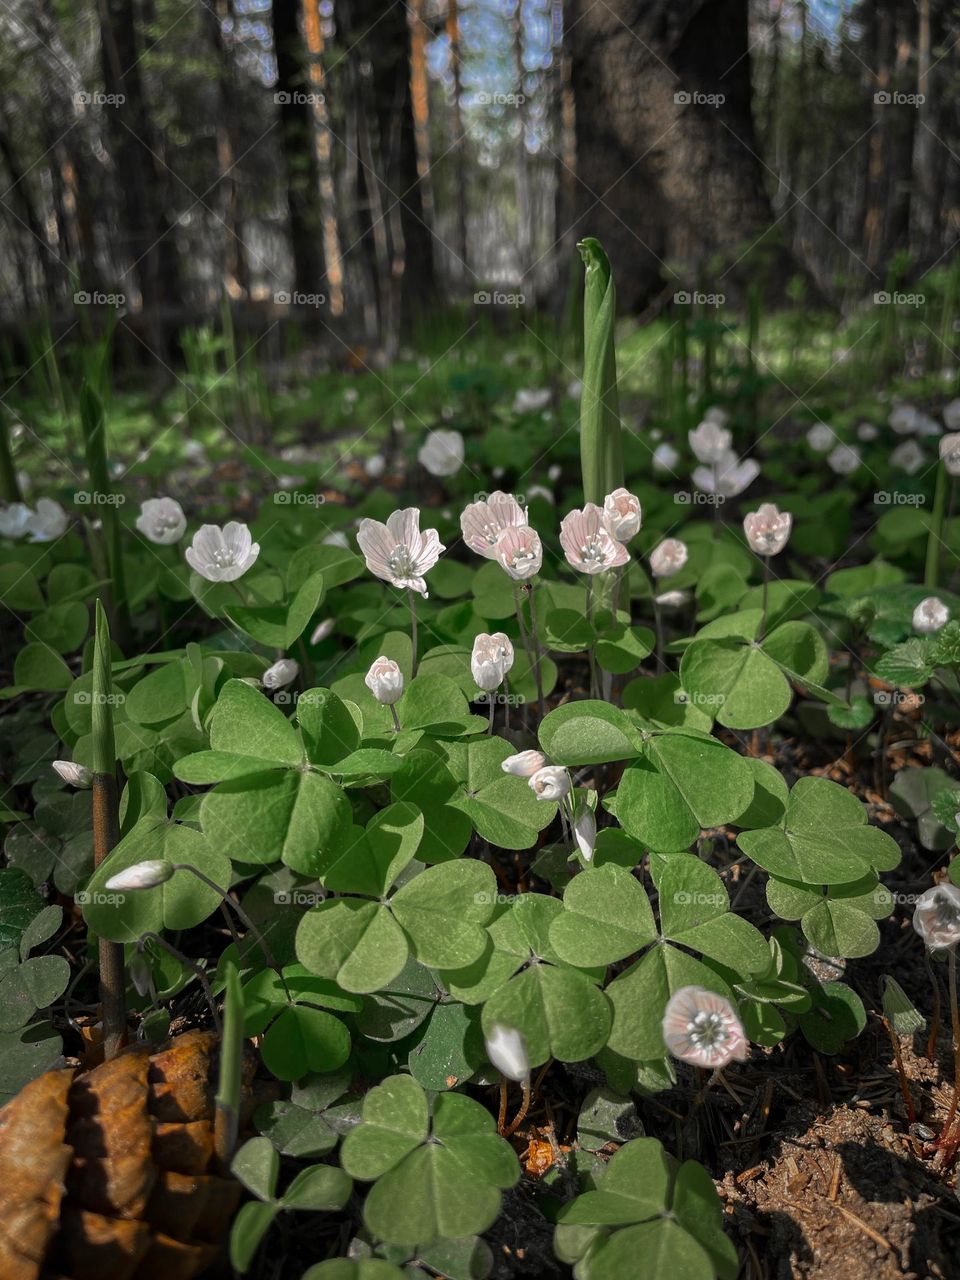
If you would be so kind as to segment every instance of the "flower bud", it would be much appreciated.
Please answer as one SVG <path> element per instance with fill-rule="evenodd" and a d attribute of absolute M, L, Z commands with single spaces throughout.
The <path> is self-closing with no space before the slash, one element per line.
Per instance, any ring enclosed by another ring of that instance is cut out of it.
<path fill-rule="evenodd" d="M 686 562 L 688 557 L 688 551 L 685 543 L 678 539 L 668 538 L 660 543 L 650 554 L 649 559 L 650 567 L 653 574 L 658 577 L 668 576 L 680 570 Z"/>
<path fill-rule="evenodd" d="M 299 664 L 293 659 L 280 659 L 271 665 L 263 674 L 261 681 L 264 688 L 270 690 L 280 689 L 293 682 L 299 674 Z"/>
<path fill-rule="evenodd" d="M 397 663 L 381 654 L 372 664 L 364 679 L 367 686 L 377 701 L 385 706 L 395 704 L 403 694 L 404 682 L 402 673 Z"/>
<path fill-rule="evenodd" d="M 770 556 L 777 554 L 783 550 L 789 538 L 792 524 L 792 517 L 788 512 L 780 513 L 775 504 L 763 503 L 756 512 L 749 513 L 743 520 L 744 532 L 751 550 L 757 555 Z"/>
<path fill-rule="evenodd" d="M 949 609 L 937 596 L 931 596 L 923 599 L 916 607 L 912 616 L 912 624 L 914 631 L 920 634 L 932 634 L 940 630 L 948 622 L 950 615 Z"/>
<path fill-rule="evenodd" d="M 954 948 L 960 941 L 960 888 L 950 883 L 945 883 L 926 890 L 918 899 L 913 918 L 913 926 L 928 948 L 937 950 Z"/>
<path fill-rule="evenodd" d="M 516 777 L 529 778 L 546 766 L 548 760 L 541 752 L 534 750 L 527 750 L 508 757 L 502 761 L 501 767 L 504 772 Z"/>
<path fill-rule="evenodd" d="M 489 692 L 498 688 L 512 667 L 514 660 L 514 651 L 511 641 L 504 633 L 479 634 L 474 642 L 471 658 L 471 671 L 474 679 L 480 689 Z"/>
<path fill-rule="evenodd" d="M 539 800 L 558 801 L 570 793 L 572 785 L 568 770 L 562 766 L 545 766 L 530 777 L 528 784 Z"/>
<path fill-rule="evenodd" d="M 605 497 L 603 509 L 603 523 L 610 536 L 620 543 L 627 543 L 640 531 L 642 516 L 640 503 L 637 497 L 623 488 L 619 488 Z"/>
<path fill-rule="evenodd" d="M 486 1051 L 491 1064 L 507 1078 L 516 1081 L 523 1081 L 529 1076 L 530 1066 L 524 1038 L 518 1030 L 499 1024 L 493 1024 L 486 1040 Z"/>
<path fill-rule="evenodd" d="M 164 883 L 174 875 L 174 868 L 169 862 L 162 860 L 145 860 L 128 867 L 111 877 L 105 884 L 105 888 L 110 891 L 134 891 L 151 889 Z"/>
<path fill-rule="evenodd" d="M 90 770 L 81 764 L 64 760 L 57 760 L 52 763 L 52 767 L 64 782 L 71 786 L 86 789 L 92 785 L 92 775 Z"/>

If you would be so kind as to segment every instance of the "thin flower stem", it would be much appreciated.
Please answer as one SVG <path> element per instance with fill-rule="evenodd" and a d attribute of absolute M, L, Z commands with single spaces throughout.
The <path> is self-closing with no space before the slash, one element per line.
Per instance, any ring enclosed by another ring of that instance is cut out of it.
<path fill-rule="evenodd" d="M 534 671 L 538 697 L 539 713 L 542 718 L 547 712 L 544 696 L 540 658 L 540 652 L 535 602 L 535 584 L 531 583 L 527 589 L 529 593 L 531 633 L 531 642 L 534 658 Z"/>
<path fill-rule="evenodd" d="M 501 1075 L 498 1120 L 497 1131 L 502 1135 L 505 1129 L 508 1100 L 508 1091 L 506 1078 Z"/>
<path fill-rule="evenodd" d="M 656 641 L 655 656 L 658 673 L 666 670 L 664 655 L 664 637 L 662 615 L 656 596 L 656 586 L 654 583 L 653 609 Z"/>
<path fill-rule="evenodd" d="M 515 611 L 523 645 L 531 670 L 534 668 L 534 658 L 530 638 L 524 618 L 520 583 L 514 583 L 514 589 Z"/>
<path fill-rule="evenodd" d="M 400 732 L 401 730 L 401 726 L 395 704 L 390 704 L 390 710 L 392 715 L 395 731 Z"/>
<path fill-rule="evenodd" d="M 522 1081 L 523 1100 L 520 1109 L 510 1124 L 503 1133 L 504 1138 L 510 1137 L 515 1132 L 526 1116 L 531 1102 L 531 1087 L 529 1074 Z"/>
<path fill-rule="evenodd" d="M 158 934 L 149 931 L 140 936 L 137 945 L 142 952 L 145 943 L 151 940 L 191 970 L 198 980 L 203 990 L 211 1012 L 215 1030 L 217 1035 L 221 1035 L 221 1025 L 209 981 L 202 966 L 197 964 Z"/>
<path fill-rule="evenodd" d="M 758 644 L 762 643 L 766 632 L 768 605 L 768 597 L 770 574 L 770 556 L 763 556 L 763 562 L 764 566 L 762 592 L 761 619 L 757 642 Z"/>
<path fill-rule="evenodd" d="M 585 591 L 585 615 L 588 625 L 592 631 L 593 623 L 593 575 L 587 575 Z M 590 679 L 590 694 L 592 698 L 597 696 L 597 676 L 595 652 L 595 646 L 591 644 L 588 651 Z"/>
<path fill-rule="evenodd" d="M 960 1008 L 958 1004 L 956 948 L 952 947 L 948 954 L 948 977 L 953 1044 L 954 1066 L 954 1088 L 948 1115 L 941 1132 L 941 1141 L 948 1135 L 960 1100 Z"/>
<path fill-rule="evenodd" d="M 509 731 L 510 725 L 510 699 L 509 688 L 506 675 L 503 680 L 504 706 L 504 728 Z"/>
<path fill-rule="evenodd" d="M 931 1022 L 931 1027 L 926 1048 L 926 1056 L 929 1061 L 934 1061 L 939 1033 L 941 1014 L 941 993 L 938 979 L 929 957 L 929 953 L 924 948 L 924 961 L 931 983 L 933 995 L 933 1002 Z"/>
<path fill-rule="evenodd" d="M 904 1067 L 901 1048 L 899 1038 L 888 1018 L 884 1017 L 883 1023 L 888 1033 L 895 1059 L 901 1092 L 907 1109 L 908 1124 L 913 1125 L 916 1120 L 916 1112 L 906 1075 Z"/>
<path fill-rule="evenodd" d="M 408 589 L 408 595 L 409 605 L 411 616 L 411 631 L 412 653 L 411 678 L 416 677 L 417 665 L 417 620 L 416 597 L 412 589 Z"/>
<path fill-rule="evenodd" d="M 492 735 L 494 727 L 495 703 L 494 692 L 492 691 L 487 694 L 488 699 L 489 711 L 488 733 Z"/>

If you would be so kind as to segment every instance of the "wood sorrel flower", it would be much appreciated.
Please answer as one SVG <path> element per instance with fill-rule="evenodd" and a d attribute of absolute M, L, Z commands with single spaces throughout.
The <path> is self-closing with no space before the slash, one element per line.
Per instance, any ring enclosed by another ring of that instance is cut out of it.
<path fill-rule="evenodd" d="M 719 495 L 724 498 L 734 498 L 744 491 L 760 473 L 760 466 L 754 459 L 748 458 L 740 460 L 732 450 L 727 450 L 714 463 L 696 468 L 692 474 L 692 479 L 696 487 L 703 492 Z"/>
<path fill-rule="evenodd" d="M 203 525 L 194 535 L 191 546 L 185 551 L 185 558 L 190 567 L 209 582 L 231 582 L 240 578 L 256 561 L 260 550 L 259 544 L 253 542 L 248 525 L 232 521 L 221 527 L 210 524 Z"/>
<path fill-rule="evenodd" d="M 926 456 L 918 443 L 915 439 L 908 439 L 899 445 L 891 452 L 889 461 L 891 466 L 901 470 L 909 476 L 914 475 L 924 464 Z"/>
<path fill-rule="evenodd" d="M 490 692 L 498 688 L 513 665 L 514 659 L 514 648 L 509 638 L 504 633 L 482 634 L 475 638 L 471 658 L 471 671 L 479 689 Z"/>
<path fill-rule="evenodd" d="M 300 669 L 297 661 L 285 657 L 273 663 L 262 675 L 261 682 L 264 688 L 270 690 L 280 689 L 291 683 L 297 678 Z"/>
<path fill-rule="evenodd" d="M 534 750 L 527 750 L 507 757 L 502 761 L 501 768 L 505 773 L 518 777 L 530 777 L 546 766 L 548 760 L 541 752 Z"/>
<path fill-rule="evenodd" d="M 507 1078 L 519 1082 L 524 1080 L 529 1076 L 530 1066 L 525 1041 L 519 1030 L 494 1022 L 485 1043 L 486 1051 L 491 1064 Z"/>
<path fill-rule="evenodd" d="M 33 513 L 27 505 L 21 502 L 16 502 L 0 509 L 0 536 L 12 539 L 17 539 L 23 536 L 27 531 L 29 522 Z"/>
<path fill-rule="evenodd" d="M 603 511 L 603 524 L 610 536 L 620 543 L 625 543 L 631 540 L 640 530 L 642 518 L 641 506 L 637 497 L 623 488 L 618 488 L 605 497 Z"/>
<path fill-rule="evenodd" d="M 314 645 L 318 644 L 328 637 L 333 632 L 335 625 L 335 618 L 329 617 L 318 623 L 311 634 L 310 639 L 310 644 Z"/>
<path fill-rule="evenodd" d="M 36 508 L 30 515 L 26 523 L 26 528 L 32 542 L 48 542 L 57 540 L 65 533 L 69 525 L 69 517 L 60 504 L 53 499 L 42 498 L 36 503 Z"/>
<path fill-rule="evenodd" d="M 586 862 L 592 862 L 597 835 L 597 825 L 594 813 L 586 802 L 581 800 L 572 824 L 572 829 L 574 840 L 581 855 Z"/>
<path fill-rule="evenodd" d="M 571 511 L 561 521 L 560 541 L 568 563 L 578 571 L 593 575 L 629 562 L 629 553 L 624 545 L 613 538 L 604 525 L 604 513 L 596 504 L 587 503 L 583 509 Z"/>
<path fill-rule="evenodd" d="M 937 950 L 954 948 L 960 941 L 960 887 L 947 883 L 932 887 L 921 894 L 917 902 L 913 918 L 913 926 L 928 948 Z"/>
<path fill-rule="evenodd" d="M 807 432 L 806 439 L 810 448 L 819 453 L 829 452 L 837 443 L 837 438 L 832 428 L 823 423 L 815 423 Z"/>
<path fill-rule="evenodd" d="M 839 442 L 827 457 L 828 464 L 835 474 L 842 475 L 851 474 L 857 470 L 861 463 L 860 452 L 858 448 Z"/>
<path fill-rule="evenodd" d="M 367 567 L 373 574 L 399 588 L 408 588 L 427 597 L 426 583 L 423 575 L 433 567 L 445 549 L 436 530 L 431 529 L 421 532 L 419 527 L 420 513 L 419 508 L 407 508 L 392 513 L 385 524 L 369 518 L 362 519 L 357 535 L 357 541 L 364 555 Z"/>
<path fill-rule="evenodd" d="M 473 551 L 488 559 L 497 559 L 497 541 L 505 529 L 524 526 L 527 522 L 527 510 L 519 504 L 514 496 L 497 490 L 484 499 L 470 504 L 465 508 L 460 518 L 461 529 L 465 543 Z"/>
<path fill-rule="evenodd" d="M 920 634 L 931 634 L 940 630 L 950 618 L 949 608 L 936 596 L 930 596 L 923 599 L 915 608 L 912 618 L 913 630 Z"/>
<path fill-rule="evenodd" d="M 175 869 L 171 863 L 163 860 L 145 860 L 130 866 L 119 872 L 106 881 L 104 888 L 111 891 L 135 891 L 151 889 L 164 883 L 172 877 Z"/>
<path fill-rule="evenodd" d="M 790 535 L 793 517 L 788 513 L 779 511 L 775 504 L 763 503 L 756 512 L 748 513 L 743 520 L 743 527 L 749 546 L 757 555 L 772 556 L 780 553 L 786 545 Z"/>
<path fill-rule="evenodd" d="M 532 577 L 540 570 L 542 563 L 542 545 L 539 536 L 533 528 L 525 525 L 505 529 L 496 540 L 496 559 L 513 580 L 524 580 Z"/>
<path fill-rule="evenodd" d="M 92 774 L 88 768 L 75 762 L 63 760 L 56 760 L 52 762 L 52 767 L 62 780 L 69 785 L 79 788 L 89 788 L 92 784 Z"/>
<path fill-rule="evenodd" d="M 382 654 L 374 661 L 364 678 L 365 683 L 377 701 L 383 705 L 392 705 L 398 701 L 403 694 L 404 682 L 402 673 L 397 663 Z"/>
<path fill-rule="evenodd" d="M 438 430 L 429 432 L 418 453 L 418 459 L 427 471 L 435 477 L 445 477 L 454 475 L 462 467 L 464 460 L 464 438 L 456 431 Z"/>
<path fill-rule="evenodd" d="M 719 464 L 730 451 L 732 437 L 730 432 L 722 424 L 705 418 L 696 428 L 688 433 L 689 444 L 699 462 L 710 465 Z"/>
<path fill-rule="evenodd" d="M 546 766 L 541 768 L 530 777 L 528 784 L 538 800 L 559 801 L 569 794 L 572 788 L 572 783 L 567 769 L 562 766 Z"/>
<path fill-rule="evenodd" d="M 663 577 L 671 575 L 679 571 L 687 561 L 688 551 L 686 544 L 679 539 L 669 538 L 658 544 L 650 554 L 649 559 L 651 571 L 656 577 Z"/>
<path fill-rule="evenodd" d="M 943 436 L 939 442 L 939 454 L 945 468 L 949 475 L 954 476 L 960 475 L 960 433 L 952 433 Z"/>
<path fill-rule="evenodd" d="M 146 499 L 141 505 L 141 511 L 135 523 L 136 527 L 150 542 L 160 545 L 171 545 L 180 540 L 186 530 L 187 522 L 181 506 L 177 501 L 169 497 Z"/>
<path fill-rule="evenodd" d="M 667 1004 L 662 1023 L 663 1037 L 668 1049 L 675 1057 L 698 1066 L 713 1069 L 721 1068 L 732 1060 L 745 1061 L 749 1055 L 749 1046 L 739 1019 L 729 1001 L 717 994 L 697 986 L 687 986 L 676 991 Z"/>

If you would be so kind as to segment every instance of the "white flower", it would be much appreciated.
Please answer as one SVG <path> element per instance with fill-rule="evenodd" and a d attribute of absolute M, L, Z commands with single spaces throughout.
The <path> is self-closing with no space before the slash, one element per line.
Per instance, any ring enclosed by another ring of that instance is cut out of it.
<path fill-rule="evenodd" d="M 494 1023 L 486 1040 L 486 1053 L 491 1063 L 504 1077 L 519 1082 L 529 1077 L 530 1067 L 525 1041 L 520 1032 L 513 1028 Z"/>
<path fill-rule="evenodd" d="M 839 442 L 827 457 L 827 463 L 836 475 L 846 475 L 851 474 L 857 470 L 861 463 L 861 456 L 859 450 L 856 446 L 852 446 Z"/>
<path fill-rule="evenodd" d="M 69 517 L 60 504 L 54 500 L 47 498 L 40 498 L 26 523 L 26 528 L 30 535 L 30 542 L 49 542 L 60 538 L 66 531 L 69 525 Z"/>
<path fill-rule="evenodd" d="M 181 539 L 186 530 L 187 522 L 181 506 L 177 501 L 169 497 L 146 499 L 141 505 L 141 511 L 135 523 L 136 527 L 150 542 L 160 545 L 172 545 Z"/>
<path fill-rule="evenodd" d="M 27 505 L 21 502 L 17 502 L 4 507 L 0 511 L 0 536 L 12 539 L 17 539 L 23 536 L 27 531 L 29 521 L 33 513 Z"/>
<path fill-rule="evenodd" d="M 391 513 L 385 524 L 369 518 L 362 519 L 356 538 L 366 561 L 367 568 L 376 576 L 399 588 L 409 588 L 427 597 L 426 583 L 423 575 L 434 566 L 445 548 L 435 530 L 419 531 L 420 509 L 408 508 Z"/>
<path fill-rule="evenodd" d="M 89 788 L 92 784 L 92 775 L 90 770 L 81 764 L 64 760 L 56 760 L 52 762 L 52 767 L 62 780 L 69 785 L 79 788 Z"/>
<path fill-rule="evenodd" d="M 471 671 L 479 689 L 490 692 L 498 688 L 514 664 L 514 650 L 510 639 L 503 633 L 481 634 L 474 641 L 471 658 Z"/>
<path fill-rule="evenodd" d="M 721 423 L 707 418 L 702 421 L 695 430 L 691 430 L 688 434 L 689 444 L 699 462 L 712 465 L 720 463 L 731 451 L 731 433 Z"/>
<path fill-rule="evenodd" d="M 496 544 L 496 559 L 513 580 L 525 580 L 535 575 L 540 570 L 542 563 L 542 545 L 538 534 L 530 527 L 525 525 L 506 529 L 500 534 Z"/>
<path fill-rule="evenodd" d="M 763 503 L 756 512 L 750 513 L 744 518 L 743 527 L 750 548 L 756 555 L 771 556 L 782 551 L 786 545 L 790 535 L 793 517 L 788 513 L 780 513 L 775 504 Z"/>
<path fill-rule="evenodd" d="M 687 604 L 691 598 L 690 592 L 679 589 L 665 592 L 655 597 L 656 603 L 661 609 L 674 610 L 681 608 Z"/>
<path fill-rule="evenodd" d="M 502 761 L 501 768 L 505 773 L 518 777 L 530 777 L 546 766 L 548 760 L 541 752 L 534 750 L 527 750 L 508 757 Z"/>
<path fill-rule="evenodd" d="M 571 792 L 572 784 L 567 768 L 561 766 L 545 766 L 530 777 L 528 784 L 539 800 L 558 801 Z"/>
<path fill-rule="evenodd" d="M 909 476 L 913 475 L 924 465 L 925 454 L 915 439 L 908 439 L 896 447 L 890 455 L 890 465 L 903 471 Z"/>
<path fill-rule="evenodd" d="M 705 411 L 704 420 L 708 422 L 713 423 L 721 427 L 725 427 L 729 423 L 730 415 L 726 410 L 719 406 L 711 406 Z"/>
<path fill-rule="evenodd" d="M 597 834 L 597 825 L 594 813 L 586 803 L 582 803 L 579 807 L 572 827 L 574 839 L 581 855 L 586 862 L 590 862 L 593 858 Z"/>
<path fill-rule="evenodd" d="M 397 702 L 403 694 L 404 682 L 402 673 L 397 663 L 382 654 L 374 661 L 364 678 L 365 683 L 377 701 L 383 705 L 391 705 Z"/>
<path fill-rule="evenodd" d="M 521 507 L 513 495 L 497 490 L 484 499 L 470 504 L 464 510 L 460 518 L 461 530 L 466 546 L 487 559 L 497 559 L 497 541 L 501 533 L 508 528 L 525 526 L 527 522 L 527 509 Z"/>
<path fill-rule="evenodd" d="M 104 888 L 110 891 L 134 891 L 151 889 L 164 883 L 174 875 L 174 868 L 171 863 L 163 860 L 147 860 L 134 864 L 119 872 L 106 881 Z"/>
<path fill-rule="evenodd" d="M 679 451 L 669 443 L 665 442 L 658 445 L 653 454 L 653 470 L 660 473 L 668 472 L 673 473 L 680 458 Z"/>
<path fill-rule="evenodd" d="M 946 426 L 949 431 L 956 431 L 960 430 L 960 399 L 955 399 L 945 405 L 942 411 L 943 420 Z"/>
<path fill-rule="evenodd" d="M 386 468 L 386 462 L 384 456 L 378 453 L 375 453 L 367 458 L 364 463 L 364 469 L 365 473 L 369 478 L 376 479 L 383 475 Z"/>
<path fill-rule="evenodd" d="M 937 949 L 954 948 L 960 940 L 960 889 L 949 882 L 927 889 L 918 899 L 913 918 L 913 926 L 928 948 Z"/>
<path fill-rule="evenodd" d="M 185 552 L 185 558 L 190 567 L 202 577 L 211 582 L 231 582 L 240 578 L 256 561 L 260 550 L 259 544 L 253 542 L 249 528 L 243 523 L 232 521 L 221 527 L 212 524 L 204 525 L 195 533 L 191 545 Z"/>
<path fill-rule="evenodd" d="M 931 596 L 923 599 L 916 607 L 913 613 L 912 620 L 913 629 L 920 634 L 931 634 L 940 630 L 950 618 L 949 608 L 936 596 Z"/>
<path fill-rule="evenodd" d="M 760 473 L 759 463 L 750 458 L 739 460 L 732 450 L 725 453 L 711 466 L 704 465 L 695 469 L 692 474 L 692 479 L 696 487 L 704 492 L 717 494 L 725 498 L 734 498 L 744 491 Z"/>
<path fill-rule="evenodd" d="M 942 435 L 942 428 L 936 419 L 925 413 L 921 412 L 917 414 L 915 431 L 918 436 L 925 436 L 930 437 Z"/>
<path fill-rule="evenodd" d="M 512 408 L 515 413 L 535 412 L 543 409 L 550 403 L 552 392 L 547 388 L 541 389 L 519 389 L 516 393 Z"/>
<path fill-rule="evenodd" d="M 939 454 L 949 475 L 954 476 L 960 475 L 960 433 L 944 435 L 939 442 Z"/>
<path fill-rule="evenodd" d="M 640 531 L 642 516 L 639 499 L 624 488 L 618 488 L 604 498 L 603 519 L 605 528 L 612 538 L 621 543 L 627 543 Z"/>
<path fill-rule="evenodd" d="M 207 461 L 207 457 L 204 445 L 200 442 L 195 440 L 188 440 L 184 447 L 184 456 L 187 461 L 198 466 L 205 465 Z"/>
<path fill-rule="evenodd" d="M 553 464 L 548 469 L 547 476 L 551 483 L 555 483 L 562 477 L 562 466 L 559 464 Z"/>
<path fill-rule="evenodd" d="M 592 575 L 628 563 L 630 556 L 625 546 L 613 538 L 604 525 L 602 511 L 596 504 L 587 503 L 583 509 L 571 511 L 561 520 L 560 541 L 568 563 L 578 571 Z"/>
<path fill-rule="evenodd" d="M 868 422 L 863 422 L 858 426 L 856 434 L 858 439 L 863 442 L 871 442 L 876 439 L 879 433 L 877 427 Z"/>
<path fill-rule="evenodd" d="M 908 435 L 916 432 L 918 424 L 918 411 L 914 406 L 907 403 L 897 403 L 891 411 L 888 420 L 890 426 L 897 435 Z"/>
<path fill-rule="evenodd" d="M 294 659 L 284 658 L 273 663 L 262 675 L 261 682 L 264 688 L 271 690 L 281 689 L 295 680 L 299 673 L 299 665 Z"/>
<path fill-rule="evenodd" d="M 816 452 L 825 453 L 832 449 L 837 442 L 837 438 L 832 428 L 823 423 L 815 423 L 807 432 L 806 439 L 810 448 Z"/>
<path fill-rule="evenodd" d="M 454 475 L 462 467 L 464 460 L 464 440 L 458 431 L 430 431 L 418 453 L 418 459 L 428 472 L 435 477 L 446 477 Z"/>
<path fill-rule="evenodd" d="M 729 1001 L 717 994 L 695 986 L 687 986 L 676 991 L 667 1003 L 662 1022 L 663 1037 L 668 1049 L 675 1057 L 700 1067 L 715 1069 L 721 1068 L 732 1060 L 745 1061 L 749 1055 L 749 1046 L 741 1023 Z"/>
<path fill-rule="evenodd" d="M 679 539 L 669 538 L 663 541 L 650 553 L 649 560 L 651 571 L 656 577 L 670 576 L 680 570 L 686 563 L 688 556 L 688 550 L 686 544 Z"/>
<path fill-rule="evenodd" d="M 318 644 L 327 638 L 333 632 L 335 625 L 335 619 L 331 617 L 321 620 L 314 629 L 310 637 L 310 644 L 314 645 Z"/>

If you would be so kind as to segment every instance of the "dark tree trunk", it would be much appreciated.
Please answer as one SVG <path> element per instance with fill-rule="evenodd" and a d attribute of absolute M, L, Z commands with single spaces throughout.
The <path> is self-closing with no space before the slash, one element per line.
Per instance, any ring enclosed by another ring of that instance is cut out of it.
<path fill-rule="evenodd" d="M 404 328 L 421 316 L 435 300 L 437 291 L 431 228 L 424 194 L 429 192 L 429 173 L 419 173 L 411 87 L 410 33 L 406 7 L 394 0 L 342 0 L 335 8 L 339 46 L 350 50 L 349 57 L 363 72 L 358 79 L 370 149 L 369 156 L 361 154 L 357 194 L 362 232 L 356 251 L 367 257 L 377 288 L 382 337 L 389 345 L 397 336 L 384 330 L 389 317 L 398 315 Z M 383 279 L 383 232 L 387 237 L 388 279 Z"/>
<path fill-rule="evenodd" d="M 596 235 L 604 245 L 616 270 L 618 299 L 626 310 L 637 310 L 663 289 L 665 280 L 684 290 L 704 278 L 716 292 L 730 292 L 731 276 L 724 277 L 711 264 L 718 257 L 732 264 L 772 222 L 751 114 L 747 0 L 569 0 L 568 19 L 576 111 L 579 236 Z M 719 106 L 708 101 L 710 95 L 723 95 Z"/>
<path fill-rule="evenodd" d="M 277 93 L 279 104 L 283 150 L 286 165 L 291 245 L 294 262 L 294 286 L 296 291 L 307 294 L 318 294 L 324 291 L 323 229 L 319 203 L 319 178 L 312 135 L 313 122 L 306 68 L 306 50 L 299 26 L 299 0 L 272 0 L 272 25 L 277 67 Z"/>
<path fill-rule="evenodd" d="M 167 358 L 167 326 L 182 306 L 180 276 L 173 233 L 167 218 L 166 184 L 159 171 L 158 147 L 145 94 L 141 70 L 142 51 L 139 40 L 133 0 L 100 0 L 102 56 L 105 92 L 122 100 L 122 105 L 106 107 L 111 136 L 115 178 L 121 194 L 121 226 L 129 269 L 139 284 L 148 339 L 161 361 Z"/>

